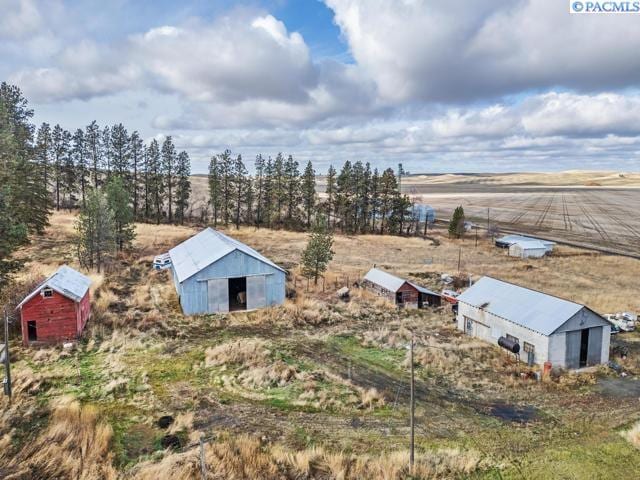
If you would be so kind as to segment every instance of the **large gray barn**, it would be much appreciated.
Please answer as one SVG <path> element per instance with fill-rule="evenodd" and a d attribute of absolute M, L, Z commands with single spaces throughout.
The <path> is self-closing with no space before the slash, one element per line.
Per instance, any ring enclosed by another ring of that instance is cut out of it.
<path fill-rule="evenodd" d="M 285 271 L 280 267 L 248 246 L 212 228 L 208 228 L 168 251 L 172 264 L 171 268 L 175 286 L 184 314 L 191 315 L 254 309 L 283 303 L 285 296 Z"/>
<path fill-rule="evenodd" d="M 543 364 L 548 361 L 555 367 L 575 369 L 607 362 L 609 357 L 610 325 L 604 318 L 587 307 L 570 301 L 489 277 L 483 277 L 458 297 L 458 328 L 468 334 L 496 344 L 499 338 L 504 336 L 520 344 L 522 356 L 531 363 Z"/>

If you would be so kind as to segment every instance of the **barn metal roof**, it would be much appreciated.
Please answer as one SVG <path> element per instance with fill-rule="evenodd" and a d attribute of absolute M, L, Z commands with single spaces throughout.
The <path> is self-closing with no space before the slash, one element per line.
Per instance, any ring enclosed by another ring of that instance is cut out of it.
<path fill-rule="evenodd" d="M 91 279 L 79 272 L 66 265 L 62 265 L 53 274 L 44 281 L 19 304 L 16 308 L 19 308 L 41 291 L 45 287 L 50 288 L 60 294 L 78 303 L 85 295 L 91 284 Z"/>
<path fill-rule="evenodd" d="M 574 302 L 489 277 L 484 276 L 457 298 L 459 302 L 463 302 L 527 328 L 545 335 L 550 335 L 585 306 Z"/>
<path fill-rule="evenodd" d="M 537 240 L 530 239 L 532 240 L 519 240 L 513 243 L 509 246 L 517 245 L 521 246 L 524 250 L 538 249 L 542 249 L 547 250 L 548 246 L 541 241 Z"/>
<path fill-rule="evenodd" d="M 170 250 L 169 254 L 179 282 L 186 280 L 198 272 L 232 252 L 238 250 L 284 272 L 283 269 L 250 247 L 224 234 L 209 227 Z"/>
<path fill-rule="evenodd" d="M 437 295 L 440 295 L 416 284 L 395 276 L 382 270 L 373 267 L 365 276 L 364 279 L 380 286 L 392 292 L 397 292 L 404 283 L 408 283 L 422 293 Z"/>
<path fill-rule="evenodd" d="M 512 244 L 517 242 L 530 241 L 537 241 L 542 243 L 546 246 L 552 246 L 556 244 L 555 242 L 521 235 L 513 234 L 511 235 L 507 235 L 497 239 L 496 241 L 506 244 Z"/>

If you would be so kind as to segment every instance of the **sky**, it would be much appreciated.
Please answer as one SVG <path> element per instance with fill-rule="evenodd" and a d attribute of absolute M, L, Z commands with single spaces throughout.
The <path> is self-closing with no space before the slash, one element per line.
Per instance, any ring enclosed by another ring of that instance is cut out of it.
<path fill-rule="evenodd" d="M 292 154 L 302 164 L 311 159 L 319 173 L 346 160 L 367 161 L 377 168 L 396 167 L 400 161 L 410 173 L 593 170 L 640 171 L 640 14 L 569 14 L 569 4 L 563 0 L 259 0 L 128 1 L 0 0 L 0 79 L 19 86 L 35 111 L 34 122 L 58 123 L 72 131 L 95 120 L 101 125 L 123 122 L 130 132 L 137 129 L 146 140 L 172 135 L 178 148 L 191 154 L 193 173 L 205 173 L 210 156 L 229 148 L 251 166 L 256 155 Z"/>

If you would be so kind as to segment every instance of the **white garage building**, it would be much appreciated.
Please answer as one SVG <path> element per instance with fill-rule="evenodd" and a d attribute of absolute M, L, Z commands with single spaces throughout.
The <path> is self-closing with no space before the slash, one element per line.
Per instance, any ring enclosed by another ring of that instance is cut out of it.
<path fill-rule="evenodd" d="M 489 277 L 483 277 L 458 297 L 458 309 L 457 324 L 458 328 L 468 334 L 496 344 L 501 336 L 519 343 L 521 349 L 520 354 L 524 361 L 531 363 L 542 364 L 548 361 L 555 367 L 575 369 L 607 362 L 609 357 L 610 325 L 604 318 L 587 307 L 564 299 Z"/>
<path fill-rule="evenodd" d="M 509 256 L 523 258 L 542 258 L 550 251 L 544 243 L 538 240 L 519 240 L 509 245 L 508 252 Z"/>

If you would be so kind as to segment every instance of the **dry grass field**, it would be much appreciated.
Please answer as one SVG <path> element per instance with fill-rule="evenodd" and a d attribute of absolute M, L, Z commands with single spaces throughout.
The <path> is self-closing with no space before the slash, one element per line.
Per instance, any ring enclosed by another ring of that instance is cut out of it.
<path fill-rule="evenodd" d="M 599 311 L 640 310 L 640 300 L 633 295 L 639 263 L 633 259 L 560 246 L 549 259 L 525 261 L 508 258 L 485 239 L 452 241 L 436 230 L 430 240 L 381 236 L 335 237 L 335 257 L 322 285 L 310 285 L 297 274 L 297 263 L 307 238 L 306 234 L 248 228 L 227 232 L 290 269 L 295 298 L 276 308 L 225 315 L 183 317 L 168 273 L 150 270 L 151 259 L 197 231 L 190 227 L 138 225 L 135 250 L 115 260 L 102 275 L 93 274 L 93 316 L 81 341 L 70 351 L 57 346 L 37 349 L 22 349 L 18 336 L 13 340 L 15 396 L 11 406 L 4 396 L 0 401 L 0 477 L 8 479 L 200 479 L 198 438 L 207 437 L 204 454 L 209 479 L 308 479 L 498 478 L 519 479 L 634 477 L 640 469 L 637 434 L 640 417 L 640 334 L 625 334 L 613 343 L 626 351 L 611 355 L 629 375 L 622 379 L 604 367 L 591 373 L 556 375 L 540 383 L 530 378 L 529 369 L 499 349 L 458 333 L 447 308 L 417 311 L 400 310 L 358 288 L 346 304 L 335 297 L 336 287 L 355 282 L 373 263 L 437 289 L 440 273 L 457 273 L 459 255 L 461 270 L 475 277 L 488 274 L 584 302 Z M 46 234 L 18 254 L 28 261 L 13 290 L 17 296 L 63 261 L 75 266 L 72 243 L 74 216 L 58 212 Z M 416 467 L 412 476 L 408 470 L 408 367 L 406 346 L 413 331 L 416 339 Z"/>

